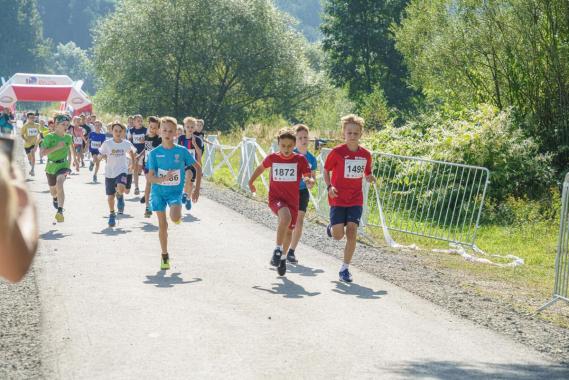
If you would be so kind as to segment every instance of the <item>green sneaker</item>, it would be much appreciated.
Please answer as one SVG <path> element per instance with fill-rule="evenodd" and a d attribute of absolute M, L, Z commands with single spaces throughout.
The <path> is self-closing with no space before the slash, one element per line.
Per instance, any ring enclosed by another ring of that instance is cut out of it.
<path fill-rule="evenodd" d="M 169 257 L 165 257 L 167 258 L 162 257 L 161 259 L 161 263 L 160 268 L 162 270 L 169 270 L 170 268 L 170 264 Z"/>

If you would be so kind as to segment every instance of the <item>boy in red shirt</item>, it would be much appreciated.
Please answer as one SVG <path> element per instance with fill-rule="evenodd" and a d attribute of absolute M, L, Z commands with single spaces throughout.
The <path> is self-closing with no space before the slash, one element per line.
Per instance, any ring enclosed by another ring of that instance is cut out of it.
<path fill-rule="evenodd" d="M 344 251 L 344 259 L 339 273 L 340 281 L 352 282 L 352 277 L 349 271 L 349 267 L 356 245 L 357 231 L 363 211 L 363 198 L 362 181 L 364 176 L 368 182 L 375 182 L 375 178 L 372 174 L 372 157 L 369 151 L 359 145 L 365 123 L 364 119 L 355 115 L 347 115 L 341 119 L 342 132 L 346 143 L 334 148 L 328 156 L 325 163 L 323 175 L 328 191 L 328 196 L 330 207 L 330 223 L 327 228 L 328 235 L 339 241 L 346 235 L 346 243 Z"/>
<path fill-rule="evenodd" d="M 314 181 L 311 177 L 311 170 L 307 160 L 303 155 L 293 152 L 296 142 L 295 133 L 287 129 L 279 130 L 278 138 L 279 152 L 268 155 L 256 169 L 249 181 L 250 192 L 256 193 L 254 182 L 267 168 L 271 168 L 269 192 L 269 207 L 278 217 L 278 223 L 276 239 L 276 247 L 273 252 L 271 265 L 278 268 L 278 275 L 283 276 L 286 272 L 286 255 L 282 252 L 287 252 L 291 242 L 292 234 L 296 224 L 299 207 L 299 187 L 300 181 L 304 180 L 309 188 L 313 187 Z"/>

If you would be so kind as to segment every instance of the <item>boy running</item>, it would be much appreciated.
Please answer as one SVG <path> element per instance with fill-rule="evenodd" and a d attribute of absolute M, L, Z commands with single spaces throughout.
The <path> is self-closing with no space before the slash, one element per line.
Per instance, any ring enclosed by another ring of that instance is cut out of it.
<path fill-rule="evenodd" d="M 292 240 L 287 255 L 287 260 L 291 263 L 296 264 L 298 261 L 295 255 L 296 248 L 301 238 L 303 230 L 303 224 L 310 198 L 310 193 L 304 181 L 301 181 L 299 191 L 299 209 L 297 222 L 292 235 Z M 309 128 L 305 125 L 299 124 L 293 127 L 296 134 L 296 146 L 293 152 L 301 154 L 306 158 L 309 164 L 311 171 L 310 177 L 314 180 L 317 167 L 317 160 L 315 156 L 308 151 L 309 135 Z"/>
<path fill-rule="evenodd" d="M 196 140 L 193 133 L 197 125 L 197 120 L 192 117 L 186 117 L 184 120 L 184 126 L 185 134 L 178 137 L 178 145 L 182 146 L 187 149 L 194 159 L 201 165 L 201 160 L 202 152 L 196 144 Z M 191 197 L 194 181 L 195 183 L 197 172 L 192 164 L 185 169 L 186 173 L 186 178 L 184 188 L 184 193 L 182 198 L 182 202 L 188 211 L 191 210 L 192 205 L 191 201 Z"/>
<path fill-rule="evenodd" d="M 311 177 L 311 170 L 305 157 L 293 152 L 296 141 L 295 133 L 287 128 L 279 131 L 278 139 L 279 151 L 268 155 L 256 169 L 249 181 L 250 192 L 256 193 L 254 182 L 267 168 L 271 168 L 269 192 L 269 207 L 278 217 L 278 224 L 276 238 L 276 247 L 273 252 L 271 265 L 278 268 L 278 275 L 283 276 L 286 272 L 286 256 L 282 252 L 287 252 L 292 238 L 292 233 L 297 221 L 299 205 L 299 183 L 304 180 L 309 188 L 313 187 L 314 181 Z"/>
<path fill-rule="evenodd" d="M 137 151 L 131 142 L 122 138 L 123 134 L 126 130 L 125 126 L 116 121 L 111 126 L 113 138 L 104 142 L 99 149 L 101 159 L 105 158 L 107 161 L 105 169 L 105 185 L 110 214 L 108 222 L 109 227 L 113 227 L 116 225 L 115 196 L 117 200 L 117 206 L 119 215 L 123 213 L 125 204 L 123 195 L 125 191 L 127 183 L 128 163 L 127 154 L 134 160 L 134 153 Z"/>
<path fill-rule="evenodd" d="M 31 169 L 29 173 L 31 176 L 35 176 L 35 154 L 37 147 L 38 142 L 38 138 L 40 131 L 40 125 L 35 122 L 35 115 L 32 111 L 27 114 L 27 121 L 23 126 L 21 130 L 21 136 L 24 141 L 24 147 Z"/>
<path fill-rule="evenodd" d="M 130 139 L 136 149 L 137 153 L 137 157 L 141 157 L 133 162 L 134 182 L 135 188 L 134 195 L 139 195 L 139 174 L 143 167 L 143 156 L 141 156 L 145 149 L 145 137 L 147 133 L 147 129 L 142 126 L 143 119 L 141 115 L 135 115 L 133 118 L 133 127 L 130 131 Z"/>
<path fill-rule="evenodd" d="M 328 189 L 328 197 L 330 206 L 330 223 L 327 228 L 327 235 L 337 240 L 341 240 L 346 235 L 346 241 L 343 264 L 340 269 L 339 276 L 341 281 L 349 282 L 353 281 L 349 268 L 356 246 L 357 231 L 362 214 L 363 206 L 363 200 L 362 181 L 364 176 L 368 182 L 375 182 L 375 178 L 372 174 L 372 157 L 369 151 L 360 146 L 359 142 L 362 135 L 365 122 L 363 118 L 355 115 L 347 115 L 341 119 L 342 132 L 345 139 L 345 143 L 334 148 L 327 157 L 323 173 L 323 177 Z"/>
<path fill-rule="evenodd" d="M 71 136 L 66 133 L 70 119 L 66 114 L 57 114 L 54 119 L 55 125 L 54 132 L 46 135 L 42 143 L 40 153 L 42 156 L 47 155 L 47 162 L 45 170 L 49 187 L 53 200 L 53 204 L 57 211 L 55 218 L 58 222 L 64 222 L 63 209 L 65 197 L 63 186 L 67 176 L 71 172 L 70 167 L 70 161 L 74 159 L 73 141 Z"/>
<path fill-rule="evenodd" d="M 80 163 L 83 168 L 84 166 L 84 161 L 83 146 L 86 142 L 85 135 L 85 130 L 81 126 L 81 118 L 76 115 L 73 119 L 73 125 L 69 128 L 69 132 L 72 136 L 75 153 L 74 164 L 77 173 L 78 171 L 79 173 Z"/>
<path fill-rule="evenodd" d="M 151 151 L 148 155 L 148 172 L 147 179 L 152 184 L 151 188 L 150 201 L 152 211 L 156 212 L 159 223 L 159 236 L 162 253 L 160 270 L 166 270 L 170 269 L 169 253 L 167 248 L 168 232 L 168 226 L 165 207 L 170 206 L 170 218 L 176 224 L 181 223 L 181 214 L 182 196 L 185 180 L 185 168 L 193 164 L 197 171 L 196 184 L 192 196 L 194 202 L 198 202 L 202 174 L 201 167 L 190 154 L 187 149 L 175 144 L 177 129 L 177 120 L 172 117 L 162 117 L 160 129 L 162 140 L 161 145 Z"/>
<path fill-rule="evenodd" d="M 151 218 L 152 212 L 149 206 L 149 200 L 150 196 L 151 184 L 148 180 L 148 169 L 146 164 L 148 161 L 148 154 L 162 143 L 162 140 L 159 135 L 160 127 L 160 118 L 151 115 L 148 119 L 148 132 L 145 138 L 145 142 L 144 161 L 144 172 L 146 177 L 145 190 L 144 195 L 141 199 L 141 203 L 145 203 L 145 212 L 144 216 L 147 218 Z"/>
<path fill-rule="evenodd" d="M 89 167 L 89 171 L 93 171 L 94 167 L 93 182 L 97 184 L 97 175 L 99 170 L 100 162 L 100 158 L 99 160 L 100 153 L 99 149 L 106 140 L 106 136 L 102 129 L 102 124 L 100 121 L 96 121 L 94 125 L 95 130 L 89 133 L 88 137 L 88 141 L 89 149 L 91 156 L 91 162 Z"/>

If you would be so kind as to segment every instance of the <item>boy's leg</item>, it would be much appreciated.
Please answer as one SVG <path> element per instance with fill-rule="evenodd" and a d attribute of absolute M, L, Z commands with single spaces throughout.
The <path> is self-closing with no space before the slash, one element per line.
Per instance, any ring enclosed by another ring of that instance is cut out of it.
<path fill-rule="evenodd" d="M 177 224 L 180 223 L 182 217 L 181 206 L 182 205 L 171 205 L 170 208 L 170 218 L 172 221 L 173 222 Z"/>
<path fill-rule="evenodd" d="M 292 233 L 290 248 L 291 250 L 295 250 L 301 238 L 303 230 L 303 226 L 304 218 L 306 213 L 303 211 L 299 211 L 296 225 Z"/>
<path fill-rule="evenodd" d="M 284 239 L 283 244 L 283 252 L 288 252 L 291 245 L 291 242 L 293 234 L 293 230 L 292 230 L 289 228 L 287 228 Z M 283 257 L 285 256 L 283 253 Z"/>
<path fill-rule="evenodd" d="M 135 189 L 135 195 L 139 195 L 139 175 L 141 168 L 141 164 L 139 161 L 139 159 L 135 159 L 133 163 L 133 177 Z"/>
<path fill-rule="evenodd" d="M 356 246 L 357 234 L 358 225 L 353 222 L 348 222 L 346 228 L 346 243 L 344 251 L 344 264 L 350 265 L 353 255 L 355 251 Z"/>
<path fill-rule="evenodd" d="M 168 251 L 167 247 L 168 231 L 168 224 L 165 211 L 157 211 L 156 214 L 158 218 L 159 226 L 159 237 L 162 254 L 163 255 L 167 255 Z"/>
<path fill-rule="evenodd" d="M 112 195 L 107 195 L 107 199 L 110 213 L 116 212 L 115 211 L 115 196 L 114 194 Z"/>
<path fill-rule="evenodd" d="M 59 174 L 57 177 L 56 183 L 56 187 L 58 206 L 60 209 L 63 208 L 64 203 L 65 199 L 64 187 L 64 183 L 66 179 L 66 175 L 64 174 Z"/>
<path fill-rule="evenodd" d="M 276 242 L 277 246 L 282 247 L 284 244 L 285 239 L 287 235 L 287 231 L 289 230 L 289 226 L 292 218 L 291 213 L 288 207 L 283 207 L 278 210 L 278 225 L 277 229 Z M 290 245 L 290 240 L 289 243 Z"/>

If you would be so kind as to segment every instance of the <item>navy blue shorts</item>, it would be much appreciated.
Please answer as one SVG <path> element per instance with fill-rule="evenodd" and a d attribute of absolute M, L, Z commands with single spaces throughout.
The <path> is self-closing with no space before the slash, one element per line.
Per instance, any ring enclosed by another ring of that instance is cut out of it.
<path fill-rule="evenodd" d="M 106 194 L 110 196 L 115 194 L 116 192 L 116 186 L 120 184 L 125 186 L 126 187 L 128 183 L 127 174 L 121 174 L 115 178 L 105 178 L 105 184 Z"/>
<path fill-rule="evenodd" d="M 330 207 L 330 223 L 333 227 L 333 225 L 340 224 L 347 225 L 348 222 L 352 222 L 357 224 L 359 226 L 363 211 L 363 206 L 352 206 L 348 207 L 334 206 Z"/>

